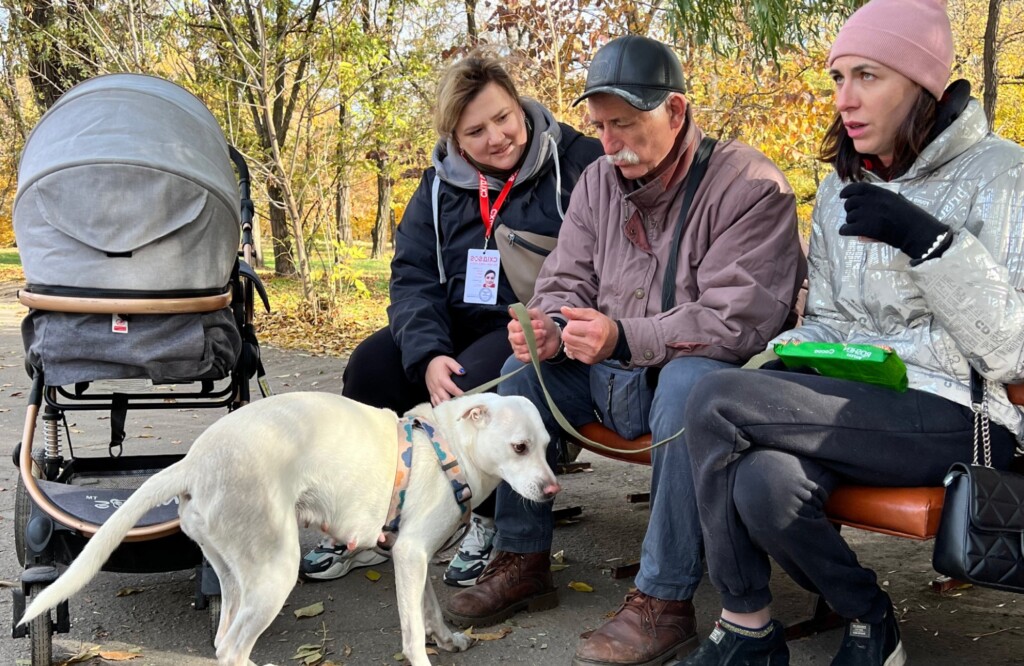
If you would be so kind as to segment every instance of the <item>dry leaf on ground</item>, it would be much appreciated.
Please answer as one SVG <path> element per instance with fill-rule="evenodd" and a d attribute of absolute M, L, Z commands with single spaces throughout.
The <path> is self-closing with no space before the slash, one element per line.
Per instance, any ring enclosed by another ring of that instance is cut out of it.
<path fill-rule="evenodd" d="M 471 627 L 464 632 L 466 636 L 472 639 L 483 641 L 490 641 L 502 639 L 513 631 L 511 627 L 500 627 L 496 632 L 480 633 L 475 633 Z"/>
<path fill-rule="evenodd" d="M 128 596 L 145 592 L 148 588 L 126 587 L 118 590 L 115 596 L 120 597 Z"/>
<path fill-rule="evenodd" d="M 296 618 L 310 617 L 314 617 L 323 613 L 324 611 L 324 607 L 323 602 L 317 602 L 313 604 L 293 611 Z"/>

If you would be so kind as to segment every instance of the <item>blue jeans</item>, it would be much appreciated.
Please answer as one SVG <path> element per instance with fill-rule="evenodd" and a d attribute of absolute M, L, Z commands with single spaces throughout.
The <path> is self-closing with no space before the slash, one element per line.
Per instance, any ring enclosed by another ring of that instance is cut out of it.
<path fill-rule="evenodd" d="M 689 456 L 684 438 L 680 437 L 652 451 L 651 514 L 641 553 L 641 567 L 635 583 L 641 592 L 661 599 L 678 600 L 691 599 L 702 575 L 702 539 Z M 672 361 L 662 368 L 647 419 L 655 442 L 670 437 L 682 428 L 686 403 L 693 386 L 704 376 L 713 371 L 734 366 L 725 362 L 699 357 L 683 357 Z M 550 550 L 552 541 L 552 504 L 528 502 L 503 482 L 497 490 L 495 547 L 502 551 L 528 553 Z M 551 396 L 567 420 L 575 427 L 597 420 L 595 405 L 603 396 L 593 396 L 590 379 L 591 367 L 573 360 L 557 364 L 541 363 L 545 383 Z M 553 442 L 563 436 L 547 406 L 535 372 L 528 368 L 498 386 L 501 395 L 521 395 L 531 400 L 538 408 Z M 548 461 L 554 467 L 558 459 L 558 446 L 548 446 Z M 506 362 L 502 372 L 510 372 L 523 365 L 513 357 Z M 625 437 L 636 437 L 635 433 L 620 433 Z"/>

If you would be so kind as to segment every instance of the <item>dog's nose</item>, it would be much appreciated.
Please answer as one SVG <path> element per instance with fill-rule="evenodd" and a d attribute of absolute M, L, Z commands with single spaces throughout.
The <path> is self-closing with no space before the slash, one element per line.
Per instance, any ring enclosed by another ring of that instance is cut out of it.
<path fill-rule="evenodd" d="M 545 498 L 549 500 L 554 498 L 555 496 L 561 489 L 560 485 L 556 482 L 551 482 L 543 487 L 542 491 Z"/>

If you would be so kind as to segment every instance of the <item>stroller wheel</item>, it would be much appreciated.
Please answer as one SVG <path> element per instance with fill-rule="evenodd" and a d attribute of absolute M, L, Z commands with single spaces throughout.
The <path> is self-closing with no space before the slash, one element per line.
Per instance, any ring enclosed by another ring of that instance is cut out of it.
<path fill-rule="evenodd" d="M 210 623 L 210 636 L 211 644 L 214 644 L 219 627 L 221 611 L 221 595 L 210 595 L 208 598 L 208 604 Z"/>
<path fill-rule="evenodd" d="M 15 514 L 14 535 L 16 556 L 20 565 L 24 568 L 26 560 L 26 555 L 25 532 L 31 512 L 31 501 L 29 497 L 23 481 L 19 475 L 16 487 Z"/>
<path fill-rule="evenodd" d="M 31 666 L 52 666 L 52 643 L 53 625 L 50 611 L 46 611 L 29 622 L 29 631 L 31 639 Z M 46 586 L 41 584 L 33 584 L 29 586 L 30 599 L 34 599 Z"/>

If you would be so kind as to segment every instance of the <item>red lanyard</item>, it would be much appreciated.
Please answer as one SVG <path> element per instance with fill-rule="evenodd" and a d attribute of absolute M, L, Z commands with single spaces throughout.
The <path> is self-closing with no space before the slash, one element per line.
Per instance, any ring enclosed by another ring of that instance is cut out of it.
<path fill-rule="evenodd" d="M 495 202 L 493 207 L 490 207 L 488 185 L 487 181 L 484 175 L 478 172 L 479 180 L 479 190 L 480 206 L 483 223 L 485 227 L 485 246 L 491 235 L 493 225 L 499 210 L 503 204 L 513 185 L 518 173 L 517 169 L 509 178 L 504 186 Z"/>

